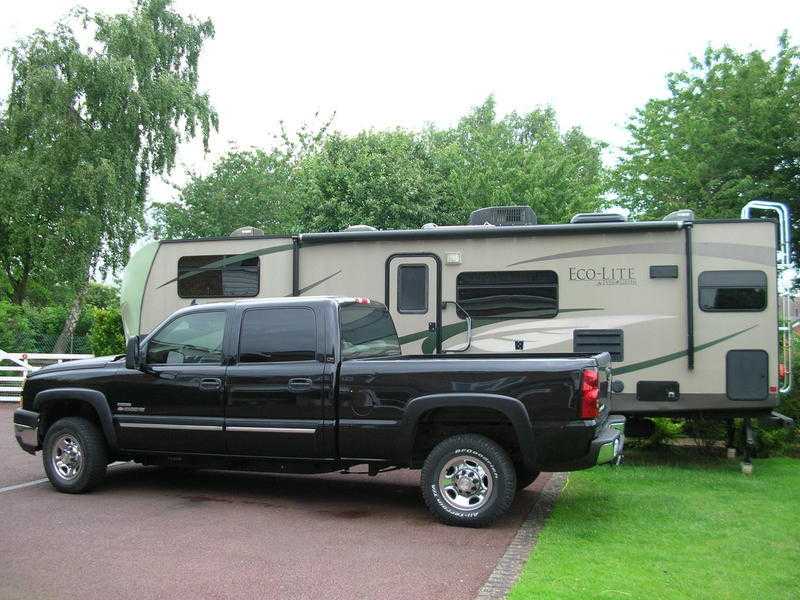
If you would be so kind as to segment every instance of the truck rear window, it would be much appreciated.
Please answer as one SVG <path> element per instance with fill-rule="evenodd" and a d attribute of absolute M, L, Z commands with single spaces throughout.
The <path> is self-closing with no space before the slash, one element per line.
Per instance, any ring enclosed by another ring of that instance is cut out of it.
<path fill-rule="evenodd" d="M 339 311 L 342 359 L 390 356 L 401 355 L 400 345 L 394 324 L 389 313 L 384 306 L 376 305 L 355 304 L 341 306 Z"/>

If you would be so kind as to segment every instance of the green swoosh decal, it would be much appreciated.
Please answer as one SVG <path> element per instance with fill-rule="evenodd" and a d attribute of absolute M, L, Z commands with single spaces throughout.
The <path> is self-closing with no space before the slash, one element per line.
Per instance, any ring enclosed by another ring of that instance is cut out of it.
<path fill-rule="evenodd" d="M 167 281 L 159 286 L 160 288 L 174 282 L 197 274 L 206 269 L 213 268 L 220 268 L 246 259 L 290 250 L 293 248 L 293 244 L 285 244 L 240 254 L 228 256 L 222 259 L 209 264 L 202 269 L 198 269 L 183 274 Z"/>
<path fill-rule="evenodd" d="M 630 373 L 669 362 L 689 355 L 687 349 L 636 363 L 612 369 L 615 376 Z M 435 350 L 435 339 L 432 331 L 424 330 L 400 337 L 400 343 L 403 345 L 423 338 L 422 350 L 424 354 L 432 354 Z M 699 352 L 733 338 L 757 327 L 757 324 L 753 326 L 740 330 L 717 339 L 695 346 L 695 352 Z M 442 327 L 442 342 L 466 331 L 466 322 L 462 321 Z M 473 330 L 500 322 L 508 319 L 498 318 L 473 319 Z M 573 312 L 603 309 L 585 308 L 587 309 L 566 309 L 559 312 Z"/>
<path fill-rule="evenodd" d="M 298 295 L 302 295 L 306 292 L 318 286 L 332 278 L 338 275 L 343 271 L 340 270 L 324 278 L 306 286 L 298 290 Z"/>
<path fill-rule="evenodd" d="M 421 339 L 425 339 L 422 345 L 422 351 L 426 354 L 432 354 L 435 350 L 435 338 L 432 332 L 426 329 L 399 337 L 402 345 Z M 442 343 L 453 337 L 466 331 L 466 321 L 459 321 L 459 322 L 441 327 L 442 337 Z M 477 318 L 473 319 L 472 324 L 473 331 L 479 328 L 505 321 L 514 319 L 511 317 L 493 317 L 491 318 Z M 569 309 L 559 309 L 559 313 L 565 313 L 591 311 L 600 311 L 604 308 L 567 308 Z"/>
<path fill-rule="evenodd" d="M 612 368 L 613 375 L 620 375 L 629 373 L 666 363 L 688 355 L 688 349 L 673 353 L 617 368 Z M 754 329 L 757 325 L 752 326 L 714 340 L 695 346 L 695 352 L 698 352 L 728 340 L 741 334 Z"/>

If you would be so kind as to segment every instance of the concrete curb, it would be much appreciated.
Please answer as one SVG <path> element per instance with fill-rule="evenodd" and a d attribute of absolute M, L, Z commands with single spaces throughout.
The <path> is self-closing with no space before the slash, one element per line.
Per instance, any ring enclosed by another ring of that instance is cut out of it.
<path fill-rule="evenodd" d="M 475 600 L 499 600 L 505 598 L 515 583 L 537 540 L 539 533 L 544 525 L 567 480 L 567 473 L 554 473 L 542 490 L 538 499 L 487 580 L 476 595 Z"/>

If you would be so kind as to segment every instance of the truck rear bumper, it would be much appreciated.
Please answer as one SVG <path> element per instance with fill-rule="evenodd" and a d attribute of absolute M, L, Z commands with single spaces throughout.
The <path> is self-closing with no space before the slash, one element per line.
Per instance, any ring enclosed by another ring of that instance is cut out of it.
<path fill-rule="evenodd" d="M 572 449 L 579 445 L 585 450 L 581 452 L 573 452 L 571 457 L 565 460 L 559 460 L 558 453 L 551 453 L 548 459 L 538 466 L 538 470 L 549 471 L 569 471 L 585 469 L 601 464 L 613 462 L 619 459 L 622 455 L 624 447 L 624 436 L 625 416 L 611 415 L 600 426 L 599 431 L 589 439 L 580 440 L 576 432 L 584 431 L 583 435 L 590 434 L 586 427 L 575 427 Z M 562 446 L 562 454 L 565 453 L 566 448 Z"/>
<path fill-rule="evenodd" d="M 592 443 L 592 454 L 595 456 L 594 465 L 603 464 L 618 460 L 622 455 L 624 444 L 624 432 L 625 418 L 617 415 L 611 415 L 607 421 L 604 428 L 601 433 Z"/>
<path fill-rule="evenodd" d="M 22 409 L 16 409 L 13 416 L 14 430 L 16 439 L 21 448 L 31 454 L 35 454 L 39 447 L 38 440 L 38 429 L 39 413 Z"/>

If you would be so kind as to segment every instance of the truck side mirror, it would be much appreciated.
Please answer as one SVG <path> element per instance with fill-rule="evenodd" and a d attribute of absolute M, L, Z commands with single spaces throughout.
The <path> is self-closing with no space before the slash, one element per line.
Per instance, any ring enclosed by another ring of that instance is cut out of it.
<path fill-rule="evenodd" d="M 127 369 L 136 370 L 140 369 L 141 363 L 140 336 L 133 336 L 127 341 L 125 365 Z"/>

